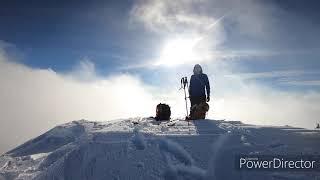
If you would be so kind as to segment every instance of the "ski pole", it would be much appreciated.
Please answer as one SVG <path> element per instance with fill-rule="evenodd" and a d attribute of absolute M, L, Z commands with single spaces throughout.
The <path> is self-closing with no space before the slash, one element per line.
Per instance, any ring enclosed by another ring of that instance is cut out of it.
<path fill-rule="evenodd" d="M 186 112 L 186 116 L 188 116 L 188 111 L 187 98 L 186 87 L 188 87 L 188 82 L 187 77 L 182 77 L 181 80 L 181 88 L 180 89 L 184 88 L 182 89 L 184 89 L 185 102 Z"/>

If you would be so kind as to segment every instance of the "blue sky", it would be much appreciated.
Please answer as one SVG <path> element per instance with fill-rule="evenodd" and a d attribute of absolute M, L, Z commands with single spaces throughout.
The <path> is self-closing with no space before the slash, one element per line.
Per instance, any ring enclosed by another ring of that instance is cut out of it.
<path fill-rule="evenodd" d="M 17 59 L 25 65 L 38 68 L 50 68 L 58 72 L 68 72 L 80 61 L 84 58 L 90 59 L 95 65 L 97 73 L 104 75 L 109 75 L 116 72 L 127 72 L 141 74 L 142 79 L 150 71 L 145 67 L 125 68 L 137 64 L 149 63 L 158 55 L 165 38 L 189 31 L 185 29 L 176 29 L 159 33 L 146 28 L 143 23 L 135 21 L 132 12 L 133 7 L 141 5 L 144 1 L 58 1 L 54 2 L 42 1 L 2 1 L 0 23 L 3 28 L 0 29 L 0 36 L 2 41 L 13 44 L 16 51 L 21 55 Z M 320 28 L 320 15 L 318 10 L 319 4 L 316 0 L 304 2 L 296 0 L 282 1 L 259 1 L 254 5 L 250 2 L 247 7 L 237 8 L 236 2 L 224 3 L 218 1 L 209 3 L 209 7 L 200 12 L 201 5 L 193 4 L 190 11 L 209 17 L 217 18 L 226 15 L 220 23 L 223 28 L 224 38 L 214 50 L 218 50 L 227 55 L 235 53 L 236 58 L 226 58 L 232 66 L 238 66 L 232 70 L 238 73 L 244 73 L 293 70 L 306 71 L 319 71 L 320 67 L 319 54 L 320 43 L 318 35 Z M 299 75 L 298 81 L 318 80 L 318 72 L 313 75 Z M 318 88 L 319 83 L 312 86 L 308 85 L 304 88 Z M 258 16 L 250 19 L 246 16 Z M 292 88 L 300 89 L 292 84 Z"/>
<path fill-rule="evenodd" d="M 270 125 L 289 125 L 309 128 L 313 128 L 318 121 L 320 109 L 320 14 L 318 1 L 282 0 L 259 1 L 249 0 L 173 0 L 73 1 L 42 1 L 38 0 L 24 1 L 0 1 L 0 112 L 1 116 L 0 137 L 0 153 L 61 123 L 83 118 L 98 121 L 137 116 L 152 116 L 157 102 L 170 103 L 174 117 L 183 117 L 185 113 L 183 94 L 179 89 L 181 77 L 191 75 L 194 64 L 200 63 L 210 80 L 212 87 L 209 118 L 216 119 L 240 120 L 246 123 Z"/>

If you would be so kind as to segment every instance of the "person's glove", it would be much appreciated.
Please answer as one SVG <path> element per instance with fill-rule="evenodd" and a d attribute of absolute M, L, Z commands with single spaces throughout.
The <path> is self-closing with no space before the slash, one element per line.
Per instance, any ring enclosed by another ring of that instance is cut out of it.
<path fill-rule="evenodd" d="M 207 102 L 211 101 L 210 100 L 210 96 L 207 96 Z"/>

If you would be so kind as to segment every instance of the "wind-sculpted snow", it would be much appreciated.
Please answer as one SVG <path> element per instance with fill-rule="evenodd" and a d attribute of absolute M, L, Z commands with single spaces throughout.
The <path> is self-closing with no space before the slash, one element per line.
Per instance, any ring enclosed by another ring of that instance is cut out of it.
<path fill-rule="evenodd" d="M 85 130 L 84 126 L 77 122 L 75 122 L 70 124 L 66 124 L 63 126 L 58 126 L 54 128 L 46 133 L 30 141 L 29 141 L 13 150 L 8 152 L 11 156 L 24 156 L 34 154 L 54 151 L 56 149 L 64 145 L 74 141 L 85 132 Z"/>
<path fill-rule="evenodd" d="M 76 180 L 125 179 L 166 179 L 170 180 L 189 179 L 203 180 L 208 179 L 272 179 L 276 180 L 285 179 L 315 179 L 319 176 L 319 172 L 295 172 L 293 176 L 291 172 L 253 171 L 240 171 L 235 168 L 235 154 L 250 154 L 317 154 L 320 149 L 320 132 L 298 128 L 286 127 L 262 127 L 243 124 L 237 121 L 211 120 L 201 120 L 188 122 L 176 119 L 169 122 L 159 122 L 149 118 L 134 118 L 129 119 L 100 122 L 91 122 L 83 120 L 70 122 L 56 127 L 44 134 L 8 152 L 0 157 L 0 180 L 26 179 L 47 180 L 45 179 Z"/>

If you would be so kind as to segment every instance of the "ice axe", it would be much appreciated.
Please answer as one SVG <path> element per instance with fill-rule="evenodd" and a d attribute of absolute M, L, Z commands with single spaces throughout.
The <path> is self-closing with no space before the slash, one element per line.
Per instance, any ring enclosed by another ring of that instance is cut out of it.
<path fill-rule="evenodd" d="M 188 117 L 188 112 L 187 97 L 186 88 L 188 88 L 188 81 L 187 77 L 182 77 L 181 80 L 181 88 L 179 88 L 184 90 L 185 101 L 186 113 L 186 117 Z"/>

